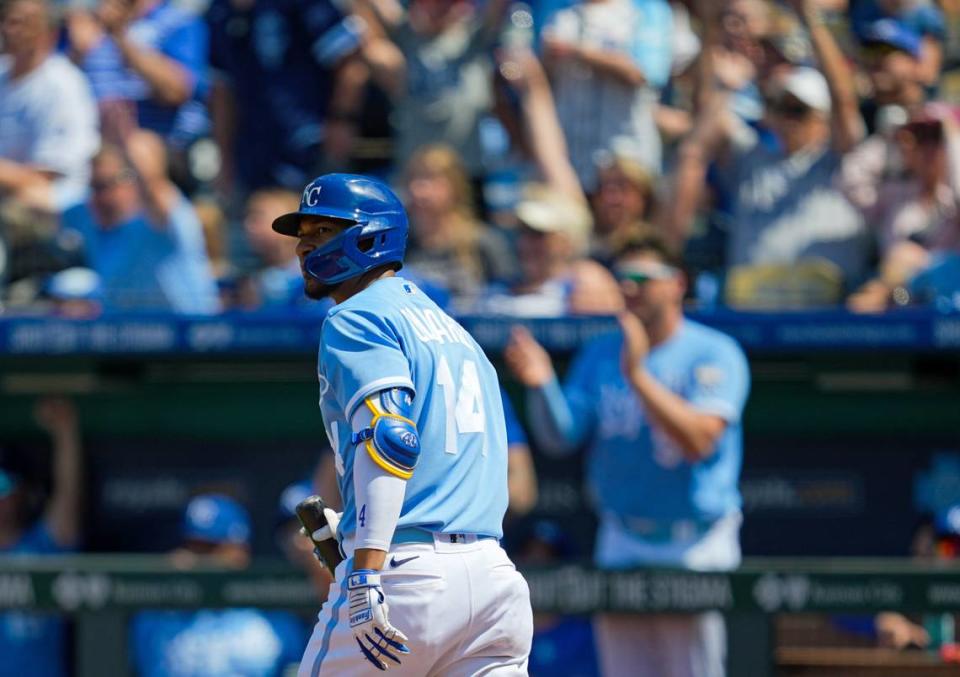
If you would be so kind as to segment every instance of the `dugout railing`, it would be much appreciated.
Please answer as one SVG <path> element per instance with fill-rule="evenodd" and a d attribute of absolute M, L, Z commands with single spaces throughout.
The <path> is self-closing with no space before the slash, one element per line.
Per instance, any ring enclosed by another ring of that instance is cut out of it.
<path fill-rule="evenodd" d="M 566 614 L 591 614 L 598 611 L 625 613 L 694 613 L 710 609 L 724 613 L 728 621 L 730 676 L 771 677 L 778 673 L 771 618 L 788 613 L 870 614 L 886 610 L 932 613 L 955 613 L 960 607 L 960 566 L 943 567 L 902 560 L 790 560 L 748 560 L 740 569 L 727 573 L 698 573 L 670 570 L 599 571 L 583 564 L 525 570 L 535 611 Z M 0 560 L 0 611 L 59 613 L 73 622 L 75 677 L 130 676 L 128 618 L 140 609 L 187 609 L 237 607 L 279 608 L 312 613 L 318 610 L 315 592 L 303 574 L 283 565 L 258 563 L 243 572 L 214 569 L 177 570 L 163 557 L 84 555 L 62 558 L 7 558 Z M 941 660 L 931 653 L 909 664 L 937 666 Z"/>

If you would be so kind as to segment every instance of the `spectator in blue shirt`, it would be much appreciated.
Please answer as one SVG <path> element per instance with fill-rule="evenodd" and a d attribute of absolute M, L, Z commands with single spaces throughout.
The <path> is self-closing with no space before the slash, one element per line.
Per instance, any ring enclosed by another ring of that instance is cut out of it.
<path fill-rule="evenodd" d="M 850 13 L 854 32 L 862 39 L 866 38 L 878 20 L 889 20 L 901 26 L 906 30 L 917 35 L 920 40 L 920 72 L 925 85 L 932 86 L 939 80 L 944 54 L 944 43 L 947 38 L 947 24 L 942 10 L 929 0 L 850 0 Z"/>
<path fill-rule="evenodd" d="M 314 175 L 319 164 L 328 124 L 346 124 L 360 102 L 357 89 L 343 68 L 360 43 L 357 20 L 346 19 L 331 0 L 260 0 L 251 3 L 238 0 L 213 0 L 206 16 L 211 42 L 211 61 L 215 74 L 211 107 L 214 134 L 222 154 L 221 180 L 227 192 L 235 188 L 239 193 L 277 186 L 297 190 Z"/>
<path fill-rule="evenodd" d="M 100 277 L 104 312 L 146 310 L 201 314 L 217 312 L 219 301 L 200 222 L 192 206 L 167 177 L 163 144 L 156 135 L 138 130 L 128 137 L 125 148 L 105 145 L 93 160 L 90 201 L 66 211 L 62 217 L 63 228 L 77 231 L 83 239 L 89 265 Z"/>
<path fill-rule="evenodd" d="M 263 612 L 255 609 L 235 608 L 223 610 L 205 609 L 194 611 L 148 611 L 138 614 L 133 621 L 130 634 L 134 664 L 140 677 L 275 677 L 299 662 L 307 637 L 304 627 L 294 615 L 283 612 Z M 250 523 L 246 510 L 238 503 L 225 495 L 205 494 L 193 498 L 186 508 L 183 527 L 184 545 L 174 553 L 175 563 L 185 569 L 202 560 L 232 568 L 243 568 L 249 563 Z"/>
<path fill-rule="evenodd" d="M 82 457 L 76 412 L 71 402 L 60 399 L 47 399 L 39 402 L 35 412 L 36 421 L 49 434 L 53 444 L 53 492 L 40 518 L 29 522 L 29 506 L 31 494 L 37 490 L 28 478 L 29 473 L 19 469 L 12 459 L 0 456 L 0 557 L 62 554 L 74 550 L 79 540 L 82 466 Z M 29 675 L 33 677 L 56 677 L 69 675 L 64 621 L 55 616 L 25 612 L 0 613 L 0 673 L 7 675 Z"/>
<path fill-rule="evenodd" d="M 101 106 L 127 102 L 135 105 L 135 125 L 158 133 L 174 148 L 183 148 L 206 130 L 207 122 L 204 104 L 208 89 L 206 78 L 208 42 L 206 26 L 200 19 L 165 0 L 101 0 L 95 12 L 73 11 L 68 19 L 68 46 L 73 57 L 90 79 L 96 97 Z M 104 129 L 108 139 L 111 130 Z"/>

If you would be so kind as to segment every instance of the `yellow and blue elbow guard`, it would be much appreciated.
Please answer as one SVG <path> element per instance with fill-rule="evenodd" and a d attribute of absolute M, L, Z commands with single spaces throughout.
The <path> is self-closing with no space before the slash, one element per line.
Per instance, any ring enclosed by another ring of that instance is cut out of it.
<path fill-rule="evenodd" d="M 405 480 L 411 478 L 420 454 L 420 440 L 415 423 L 410 418 L 412 407 L 412 396 L 409 390 L 402 388 L 390 388 L 367 397 L 364 402 L 372 414 L 370 426 L 352 434 L 352 440 L 354 444 L 362 442 L 370 456 L 377 465 L 386 471 Z"/>

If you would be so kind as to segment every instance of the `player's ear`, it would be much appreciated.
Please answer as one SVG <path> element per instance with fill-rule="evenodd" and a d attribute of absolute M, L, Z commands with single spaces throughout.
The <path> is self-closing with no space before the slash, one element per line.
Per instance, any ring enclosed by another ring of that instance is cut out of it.
<path fill-rule="evenodd" d="M 679 271 L 676 276 L 675 281 L 677 288 L 677 298 L 681 301 L 685 298 L 689 285 L 689 279 L 685 271 Z"/>

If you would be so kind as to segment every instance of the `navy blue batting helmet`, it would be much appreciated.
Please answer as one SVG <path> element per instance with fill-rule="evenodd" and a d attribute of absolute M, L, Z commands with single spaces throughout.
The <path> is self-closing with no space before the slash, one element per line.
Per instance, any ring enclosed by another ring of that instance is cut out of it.
<path fill-rule="evenodd" d="M 297 236 L 300 220 L 304 216 L 320 216 L 354 223 L 336 237 L 310 253 L 304 261 L 304 268 L 307 273 L 324 284 L 337 284 L 385 264 L 394 263 L 401 265 L 405 250 L 408 230 L 407 216 L 400 200 L 384 183 L 366 176 L 336 173 L 320 176 L 307 185 L 302 194 L 299 210 L 279 217 L 272 224 L 273 230 L 284 235 Z"/>

